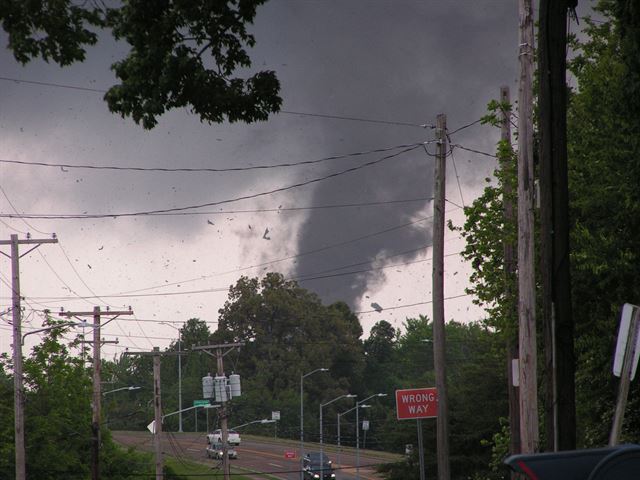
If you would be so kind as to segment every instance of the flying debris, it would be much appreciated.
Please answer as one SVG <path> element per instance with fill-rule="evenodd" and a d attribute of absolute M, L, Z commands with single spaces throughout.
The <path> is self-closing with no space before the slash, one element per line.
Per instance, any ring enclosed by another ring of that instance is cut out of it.
<path fill-rule="evenodd" d="M 269 230 L 270 229 L 266 228 L 262 238 L 268 240 L 272 239 L 270 238 L 272 237 L 267 236 L 269 232 Z"/>
<path fill-rule="evenodd" d="M 210 225 L 215 225 L 214 222 L 210 221 L 211 220 L 207 220 L 207 223 Z"/>
<path fill-rule="evenodd" d="M 378 303 L 374 302 L 369 305 L 376 311 L 376 312 L 381 313 L 383 309 Z"/>
<path fill-rule="evenodd" d="M 103 250 L 104 246 L 102 246 L 97 249 L 99 250 Z"/>

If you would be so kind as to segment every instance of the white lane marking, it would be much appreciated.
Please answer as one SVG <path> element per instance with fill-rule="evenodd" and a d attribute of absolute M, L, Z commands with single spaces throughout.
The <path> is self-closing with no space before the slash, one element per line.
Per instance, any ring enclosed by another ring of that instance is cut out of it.
<path fill-rule="evenodd" d="M 196 451 L 200 452 L 201 450 L 202 449 L 187 448 L 187 450 L 192 451 Z"/>
<path fill-rule="evenodd" d="M 283 468 L 283 466 L 279 464 L 272 463 L 268 463 L 268 465 L 273 466 L 279 468 Z"/>

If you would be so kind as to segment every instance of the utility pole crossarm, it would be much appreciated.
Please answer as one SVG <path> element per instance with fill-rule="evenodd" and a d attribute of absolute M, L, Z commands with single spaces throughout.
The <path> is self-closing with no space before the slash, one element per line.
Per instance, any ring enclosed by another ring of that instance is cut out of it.
<path fill-rule="evenodd" d="M 229 353 L 235 348 L 243 347 L 246 344 L 243 342 L 237 342 L 235 343 L 221 344 L 201 346 L 197 346 L 193 345 L 191 351 L 202 351 L 207 354 L 216 358 L 219 356 L 207 350 L 217 349 L 228 349 L 221 353 L 222 357 L 226 356 Z"/>
<path fill-rule="evenodd" d="M 26 244 L 47 244 L 58 243 L 58 239 L 53 238 L 51 239 L 27 239 L 17 240 L 17 243 L 21 245 Z M 12 245 L 12 240 L 0 240 L 0 245 Z"/>

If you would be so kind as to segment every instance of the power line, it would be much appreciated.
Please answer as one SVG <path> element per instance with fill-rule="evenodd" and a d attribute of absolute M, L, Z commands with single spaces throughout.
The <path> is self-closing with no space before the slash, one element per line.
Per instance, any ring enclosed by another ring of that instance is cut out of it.
<path fill-rule="evenodd" d="M 369 123 L 381 124 L 399 126 L 406 126 L 422 128 L 434 128 L 434 125 L 430 124 L 422 124 L 394 121 L 390 121 L 357 117 L 313 113 L 282 110 L 278 113 L 286 114 L 304 116 L 351 121 Z"/>
<path fill-rule="evenodd" d="M 10 199 L 0 184 L 0 190 L 10 206 L 13 209 L 17 216 L 16 218 L 20 218 L 25 225 L 38 233 L 45 235 L 51 235 L 51 233 L 49 232 L 43 232 L 37 229 L 28 223 L 25 219 L 21 217 L 16 207 Z"/>
<path fill-rule="evenodd" d="M 383 311 L 389 310 L 393 310 L 412 307 L 417 306 L 431 304 L 433 301 L 426 301 L 424 302 L 419 302 L 411 304 L 407 304 L 391 307 L 384 308 Z M 460 294 L 453 296 L 445 297 L 444 300 L 449 300 L 466 297 L 471 296 L 471 294 Z M 352 313 L 357 314 L 362 314 L 375 313 L 373 312 L 379 313 L 379 310 L 367 310 L 365 311 L 357 311 Z"/>
<path fill-rule="evenodd" d="M 459 148 L 470 152 L 475 153 L 494 158 L 498 158 L 497 157 L 496 155 L 481 151 L 462 146 L 463 145 L 457 144 L 450 144 L 450 145 L 453 151 L 454 148 Z"/>
<path fill-rule="evenodd" d="M 148 297 L 171 296 L 189 295 L 205 293 L 224 293 L 228 292 L 228 287 L 218 287 L 214 288 L 196 290 L 155 293 L 104 294 L 100 297 L 107 298 L 131 298 Z M 367 269 L 332 274 L 311 276 L 310 274 L 300 279 L 300 282 L 322 279 L 332 278 L 369 272 L 410 265 L 428 261 L 431 259 L 423 259 L 404 263 L 374 267 Z M 32 300 L 37 299 L 45 301 L 60 301 L 77 299 L 75 297 L 26 297 Z M 447 257 L 460 255 L 460 251 L 446 255 Z M 97 298 L 94 296 L 86 296 L 79 298 L 88 299 Z M 287 278 L 284 280 L 295 280 L 296 276 L 292 278 Z M 150 287 L 150 289 L 160 287 Z"/>
<path fill-rule="evenodd" d="M 406 122 L 382 120 L 350 116 L 345 116 L 296 111 L 280 110 L 279 114 L 303 116 L 341 120 L 368 123 L 399 126 L 407 126 L 421 128 L 433 128 L 432 124 L 422 124 Z M 107 90 L 58 83 L 29 80 L 0 76 L 0 81 L 3 81 L 58 88 L 105 94 Z"/>
<path fill-rule="evenodd" d="M 156 289 L 206 279 L 263 267 L 271 265 L 285 261 L 294 259 L 353 243 L 417 224 L 433 217 L 429 216 L 405 223 L 397 225 L 360 236 L 351 239 L 310 250 L 293 255 L 248 266 L 208 275 L 185 280 L 172 282 L 136 290 L 124 292 L 122 293 L 134 293 Z"/>
<path fill-rule="evenodd" d="M 378 201 L 345 203 L 341 204 L 316 205 L 297 207 L 283 207 L 255 209 L 226 210 L 197 212 L 171 212 L 154 214 L 149 216 L 179 216 L 202 215 L 228 215 L 250 213 L 275 213 L 314 210 L 341 208 L 356 208 L 394 205 L 418 202 L 430 201 L 434 197 L 416 197 L 418 198 L 391 200 L 384 200 Z M 19 214 L 4 214 L 0 213 L 0 218 L 35 219 L 94 219 L 90 214 L 31 214 L 27 213 Z M 17 230 L 15 230 L 20 233 L 27 233 Z M 103 218 L 108 218 L 111 216 L 107 215 Z M 449 202 L 457 206 L 454 202 Z"/>
<path fill-rule="evenodd" d="M 459 132 L 463 130 L 479 123 L 482 122 L 482 118 L 479 119 L 474 121 L 468 124 L 462 126 L 452 131 L 448 132 L 447 131 L 448 135 L 452 135 Z"/>
<path fill-rule="evenodd" d="M 109 218 L 143 216 L 172 212 L 177 212 L 232 203 L 243 200 L 247 200 L 282 192 L 319 182 L 333 178 L 371 166 L 378 164 L 386 160 L 402 155 L 418 148 L 424 144 L 420 144 L 417 146 L 413 146 L 375 160 L 370 161 L 353 167 L 309 180 L 270 190 L 249 195 L 200 204 L 187 206 L 126 213 L 92 214 L 61 216 L 52 215 L 44 216 L 32 216 L 28 218 L 62 219 L 81 218 Z M 0 215 L 2 217 L 8 217 L 5 215 Z"/>
<path fill-rule="evenodd" d="M 214 168 L 174 168 L 152 167 L 126 167 L 110 165 L 69 164 L 65 163 L 50 163 L 34 161 L 25 161 L 4 159 L 0 159 L 0 163 L 34 166 L 75 169 L 84 169 L 104 171 L 123 171 L 146 172 L 175 173 L 201 173 L 205 172 L 214 173 L 237 172 L 292 167 L 304 165 L 311 165 L 333 160 L 349 158 L 367 155 L 377 153 L 382 153 L 409 147 L 418 147 L 424 143 L 420 143 L 404 144 L 395 146 L 326 157 L 320 159 L 265 165 L 258 165 L 238 167 Z"/>

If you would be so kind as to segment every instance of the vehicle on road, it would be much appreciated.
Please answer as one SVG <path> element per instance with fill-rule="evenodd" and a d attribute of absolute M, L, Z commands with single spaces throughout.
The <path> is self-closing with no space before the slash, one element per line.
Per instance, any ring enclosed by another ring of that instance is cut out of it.
<path fill-rule="evenodd" d="M 223 447 L 222 443 L 213 443 L 208 446 L 206 450 L 206 454 L 208 458 L 219 459 L 223 459 Z M 237 451 L 233 447 L 228 447 L 227 452 L 228 458 L 233 459 L 237 459 L 238 457 Z"/>
<path fill-rule="evenodd" d="M 211 445 L 215 443 L 222 443 L 222 430 L 218 429 L 207 435 L 207 443 Z M 228 439 L 227 441 L 229 445 L 233 445 L 238 446 L 241 442 L 240 436 L 238 432 L 234 430 L 228 430 Z"/>
<path fill-rule="evenodd" d="M 303 462 L 303 473 L 304 479 L 315 480 L 332 480 L 336 478 L 336 474 L 332 467 L 332 463 L 326 454 L 318 452 L 310 452 L 305 455 Z"/>

